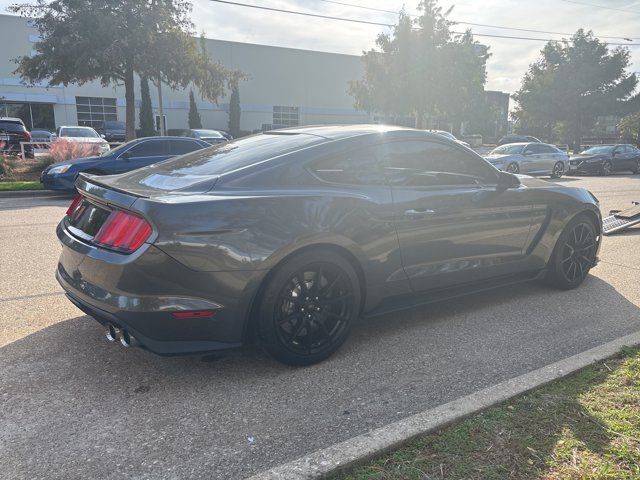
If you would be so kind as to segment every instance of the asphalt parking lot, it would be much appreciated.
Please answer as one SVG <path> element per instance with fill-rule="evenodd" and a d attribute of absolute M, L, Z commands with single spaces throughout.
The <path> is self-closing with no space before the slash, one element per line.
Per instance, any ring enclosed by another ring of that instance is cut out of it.
<path fill-rule="evenodd" d="M 57 198 L 0 199 L 0 475 L 5 479 L 100 478 L 168 479 L 173 478 L 242 478 L 308 453 L 640 330 L 640 227 L 604 239 L 600 263 L 581 288 L 564 293 L 533 283 L 376 318 L 358 325 L 348 343 L 328 361 L 308 368 L 287 368 L 248 348 L 223 357 L 164 358 L 107 343 L 101 327 L 67 301 L 53 276 L 60 248 L 54 231 L 70 200 Z M 640 201 L 640 176 L 618 175 L 610 177 L 566 177 L 560 183 L 588 188 L 600 199 L 603 212 L 628 207 L 632 200 Z"/>

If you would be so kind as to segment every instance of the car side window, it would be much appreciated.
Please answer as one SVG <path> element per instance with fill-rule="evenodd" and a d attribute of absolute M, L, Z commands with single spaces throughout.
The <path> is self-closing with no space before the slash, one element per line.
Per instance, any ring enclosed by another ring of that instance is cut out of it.
<path fill-rule="evenodd" d="M 190 153 L 194 151 L 198 150 L 202 148 L 197 142 L 189 140 L 173 140 L 169 142 L 169 155 L 180 155 Z"/>
<path fill-rule="evenodd" d="M 558 153 L 558 152 L 555 147 L 548 145 L 539 145 L 538 147 L 540 151 L 539 153 L 552 154 Z"/>
<path fill-rule="evenodd" d="M 497 173 L 481 159 L 448 145 L 436 142 L 418 141 L 401 141 L 386 144 L 384 159 L 385 174 L 392 185 L 415 187 L 424 187 L 479 184 L 494 184 L 497 180 Z"/>
<path fill-rule="evenodd" d="M 376 150 L 371 148 L 363 148 L 329 156 L 315 161 L 311 164 L 310 169 L 314 175 L 324 181 L 332 183 L 350 185 L 380 185 L 386 183 L 383 171 Z"/>
<path fill-rule="evenodd" d="M 127 151 L 129 157 L 140 157 L 161 156 L 167 154 L 167 142 L 159 140 L 147 140 L 136 145 Z"/>
<path fill-rule="evenodd" d="M 525 153 L 536 154 L 545 153 L 547 153 L 543 150 L 542 145 L 536 144 L 532 144 L 525 148 Z"/>

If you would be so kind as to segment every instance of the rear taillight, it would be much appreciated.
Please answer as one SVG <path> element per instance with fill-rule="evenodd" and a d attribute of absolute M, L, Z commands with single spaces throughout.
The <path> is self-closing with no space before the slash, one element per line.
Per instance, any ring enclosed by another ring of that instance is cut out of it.
<path fill-rule="evenodd" d="M 19 135 L 20 137 L 25 139 L 27 140 L 31 140 L 32 137 L 30 133 L 28 132 L 20 132 Z"/>
<path fill-rule="evenodd" d="M 109 216 L 98 232 L 93 238 L 93 242 L 105 247 L 126 252 L 132 252 L 138 249 L 148 238 L 152 231 L 151 227 L 147 221 L 139 216 L 118 210 L 111 212 Z"/>
<path fill-rule="evenodd" d="M 82 195 L 78 193 L 74 198 L 72 202 L 68 208 L 66 212 L 67 217 L 73 213 L 80 203 L 82 201 L 83 197 Z"/>

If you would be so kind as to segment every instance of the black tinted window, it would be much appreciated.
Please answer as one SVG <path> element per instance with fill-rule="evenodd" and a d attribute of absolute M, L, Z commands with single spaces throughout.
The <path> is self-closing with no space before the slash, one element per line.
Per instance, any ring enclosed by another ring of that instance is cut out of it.
<path fill-rule="evenodd" d="M 524 153 L 537 154 L 541 153 L 545 153 L 545 150 L 544 150 L 542 145 L 536 144 L 531 144 L 526 147 Z"/>
<path fill-rule="evenodd" d="M 377 185 L 385 183 L 384 174 L 382 171 L 380 163 L 373 149 L 369 148 L 365 148 L 348 152 L 322 159 L 313 163 L 311 169 L 314 174 L 321 179 L 328 182 L 341 184 L 360 185 Z"/>
<path fill-rule="evenodd" d="M 166 155 L 166 150 L 167 142 L 160 140 L 149 140 L 140 143 L 131 148 L 128 152 L 130 156 L 135 157 L 155 156 L 159 156 Z"/>
<path fill-rule="evenodd" d="M 395 185 L 416 186 L 435 186 L 472 184 L 480 182 L 495 182 L 497 177 L 493 169 L 482 160 L 448 145 L 432 142 L 409 141 L 411 142 L 394 142 L 386 145 L 385 160 L 385 170 L 390 181 Z"/>
<path fill-rule="evenodd" d="M 25 127 L 21 124 L 17 122 L 0 121 L 0 130 L 7 132 L 24 132 L 26 131 Z"/>
<path fill-rule="evenodd" d="M 194 141 L 184 140 L 173 140 L 169 142 L 169 155 L 181 155 L 192 152 L 198 150 L 202 148 L 198 143 Z"/>

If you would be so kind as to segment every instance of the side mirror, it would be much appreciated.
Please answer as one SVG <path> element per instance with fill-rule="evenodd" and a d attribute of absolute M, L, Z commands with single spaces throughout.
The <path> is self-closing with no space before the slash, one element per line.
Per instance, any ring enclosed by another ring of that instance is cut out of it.
<path fill-rule="evenodd" d="M 518 188 L 521 184 L 519 178 L 515 175 L 508 172 L 500 171 L 498 179 L 497 190 L 502 191 L 512 188 Z"/>
<path fill-rule="evenodd" d="M 525 150 L 523 153 L 524 156 L 528 156 L 533 154 L 534 153 L 530 150 Z"/>
<path fill-rule="evenodd" d="M 104 134 L 100 134 L 101 138 L 105 139 L 106 137 L 106 135 Z"/>

